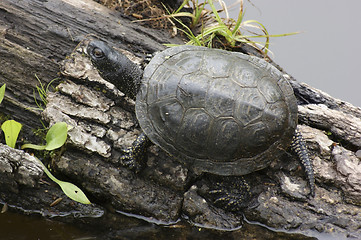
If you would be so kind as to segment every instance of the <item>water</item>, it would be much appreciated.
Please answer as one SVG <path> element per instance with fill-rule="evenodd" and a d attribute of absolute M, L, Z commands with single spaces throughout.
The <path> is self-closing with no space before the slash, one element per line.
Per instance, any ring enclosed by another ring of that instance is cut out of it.
<path fill-rule="evenodd" d="M 93 226 L 78 228 L 72 225 L 46 219 L 36 216 L 27 216 L 7 211 L 9 212 L 0 214 L 0 240 L 11 240 L 108 240 L 125 239 L 129 240 L 134 239 L 167 240 L 171 238 L 175 240 L 182 239 L 190 239 L 194 240 L 209 239 L 227 239 L 236 240 L 251 239 L 256 240 L 260 239 L 279 240 L 313 240 L 314 238 L 304 236 L 296 233 L 274 232 L 262 226 L 255 224 L 245 224 L 242 228 L 235 231 L 220 231 L 193 226 L 185 222 L 181 222 L 170 226 L 162 226 L 140 220 L 135 224 L 136 219 L 125 216 L 119 221 L 120 229 L 109 229 L 105 231 Z M 336 238 L 328 238 L 328 240 L 336 240 Z"/>
<path fill-rule="evenodd" d="M 251 2 L 244 0 L 245 20 L 255 19 L 259 21 L 266 26 L 269 34 L 278 34 L 301 31 L 298 35 L 276 38 L 272 38 L 270 49 L 274 54 L 273 59 L 290 74 L 300 82 L 304 82 L 329 94 L 334 97 L 351 103 L 356 106 L 361 107 L 361 62 L 359 58 L 361 54 L 361 47 L 359 43 L 361 36 L 360 26 L 361 22 L 361 1 L 357 0 L 339 1 L 319 0 L 315 1 L 311 0 L 274 0 L 270 1 L 260 0 L 251 0 Z M 238 18 L 238 7 L 229 12 L 232 18 Z M 236 0 L 225 0 L 227 5 L 231 5 Z"/>
<path fill-rule="evenodd" d="M 314 237 L 308 237 L 295 232 L 284 232 L 269 228 L 261 224 L 245 222 L 241 228 L 234 231 L 222 231 L 203 228 L 199 226 L 193 226 L 186 222 L 182 221 L 172 225 L 159 225 L 136 218 L 119 214 L 116 218 L 118 227 L 114 228 L 110 227 L 105 229 L 98 225 L 102 225 L 102 220 L 93 222 L 97 225 L 86 224 L 81 227 L 63 223 L 49 219 L 45 219 L 39 216 L 27 216 L 16 213 L 10 211 L 0 214 L 0 240 L 117 240 L 146 239 L 150 240 L 187 239 L 191 240 L 216 239 L 245 240 L 245 239 L 260 240 L 316 240 L 341 240 L 346 238 L 342 235 L 338 235 L 322 234 L 309 231 L 308 235 Z M 114 219 L 112 214 L 107 221 Z"/>
<path fill-rule="evenodd" d="M 26 216 L 21 214 L 15 213 L 8 211 L 8 212 L 0 214 L 0 239 L 3 240 L 66 240 L 95 239 L 95 235 L 79 229 L 69 224 L 65 224 L 60 222 L 54 221 L 40 217 L 30 216 Z"/>

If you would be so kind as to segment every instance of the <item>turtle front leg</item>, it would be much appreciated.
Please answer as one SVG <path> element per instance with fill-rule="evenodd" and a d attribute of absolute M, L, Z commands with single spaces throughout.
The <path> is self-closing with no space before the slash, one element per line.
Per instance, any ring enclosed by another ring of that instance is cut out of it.
<path fill-rule="evenodd" d="M 123 166 L 128 168 L 136 172 L 136 173 L 143 169 L 145 164 L 147 147 L 150 145 L 150 141 L 146 135 L 142 132 L 133 143 L 132 146 L 125 150 L 124 149 L 124 154 L 120 159 L 120 161 Z"/>
<path fill-rule="evenodd" d="M 314 172 L 312 164 L 310 160 L 306 146 L 306 145 L 300 132 L 296 129 L 295 133 L 293 137 L 293 140 L 291 144 L 291 150 L 295 152 L 299 159 L 305 171 L 308 181 L 310 188 L 310 194 L 313 198 L 315 194 L 315 185 Z"/>

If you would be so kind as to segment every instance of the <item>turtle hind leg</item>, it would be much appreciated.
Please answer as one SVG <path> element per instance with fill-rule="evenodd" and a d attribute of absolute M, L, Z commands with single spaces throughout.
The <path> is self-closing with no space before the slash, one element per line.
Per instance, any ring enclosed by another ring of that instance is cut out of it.
<path fill-rule="evenodd" d="M 306 145 L 300 132 L 296 129 L 295 133 L 293 137 L 293 140 L 291 144 L 291 150 L 295 152 L 299 159 L 305 171 L 308 181 L 310 189 L 310 194 L 313 198 L 315 194 L 315 185 L 314 172 L 312 164 L 310 160 L 306 146 Z"/>
<path fill-rule="evenodd" d="M 150 144 L 150 141 L 146 135 L 142 132 L 133 143 L 132 146 L 125 150 L 124 149 L 124 154 L 121 156 L 120 161 L 121 165 L 122 165 L 127 168 L 136 172 L 137 173 L 143 169 L 146 161 L 146 154 L 147 148 Z"/>
<path fill-rule="evenodd" d="M 207 189 L 200 193 L 200 195 L 207 199 L 211 203 L 215 206 L 229 212 L 239 212 L 244 208 L 248 207 L 252 194 L 251 195 L 250 187 L 246 181 L 242 176 L 216 176 L 212 175 L 208 177 L 207 185 L 209 186 Z"/>

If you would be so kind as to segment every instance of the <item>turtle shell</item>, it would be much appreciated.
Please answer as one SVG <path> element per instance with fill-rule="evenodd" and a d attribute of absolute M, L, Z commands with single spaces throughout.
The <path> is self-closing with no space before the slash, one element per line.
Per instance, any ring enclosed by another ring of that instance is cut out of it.
<path fill-rule="evenodd" d="M 180 46 L 168 49 L 156 55 L 145 69 L 141 86 L 136 99 L 136 115 L 142 129 L 151 141 L 179 160 L 185 163 L 199 173 L 206 172 L 222 175 L 243 175 L 267 167 L 271 161 L 278 157 L 290 144 L 297 125 L 297 103 L 292 88 L 280 71 L 262 59 L 239 53 L 193 46 Z"/>

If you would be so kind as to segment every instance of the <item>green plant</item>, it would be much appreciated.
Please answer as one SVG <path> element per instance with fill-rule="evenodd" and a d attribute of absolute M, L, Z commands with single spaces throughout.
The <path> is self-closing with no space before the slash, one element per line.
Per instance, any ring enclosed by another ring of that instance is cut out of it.
<path fill-rule="evenodd" d="M 5 136 L 5 140 L 7 145 L 13 148 L 15 148 L 16 141 L 18 137 L 20 131 L 22 127 L 22 124 L 19 123 L 14 120 L 7 120 L 1 125 L 1 129 L 3 130 Z M 4 98 L 5 94 L 6 84 L 3 84 L 1 88 L 0 89 L 0 104 Z"/>
<path fill-rule="evenodd" d="M 62 181 L 55 178 L 45 166 L 39 159 L 35 158 L 41 165 L 42 166 L 44 171 L 50 179 L 59 185 L 64 193 L 71 199 L 78 202 L 85 204 L 91 204 L 91 203 L 86 196 L 82 190 L 75 185 L 71 183 Z"/>
<path fill-rule="evenodd" d="M 65 142 L 67 138 L 67 133 L 68 127 L 66 123 L 62 122 L 58 122 L 53 125 L 49 130 L 46 135 L 46 145 L 25 144 L 21 147 L 22 149 L 29 148 L 35 149 L 38 150 L 48 150 L 50 151 L 58 148 L 62 146 Z"/>
<path fill-rule="evenodd" d="M 50 151 L 62 147 L 66 141 L 67 137 L 68 125 L 63 122 L 58 122 L 53 125 L 49 130 L 46 135 L 46 144 L 44 145 L 26 144 L 22 145 L 21 149 L 29 148 L 39 150 L 46 150 Z M 85 204 L 90 204 L 90 202 L 86 196 L 82 191 L 82 190 L 75 185 L 71 183 L 62 181 L 55 178 L 40 160 L 36 158 L 36 159 L 42 166 L 44 171 L 50 179 L 59 185 L 64 193 L 70 198 L 75 201 Z"/>
<path fill-rule="evenodd" d="M 195 28 L 200 22 L 203 19 L 208 17 L 209 13 L 208 11 L 205 11 L 205 7 L 207 4 L 207 0 L 201 3 L 200 4 L 198 0 L 192 0 L 192 13 L 188 12 L 181 12 L 181 10 L 187 5 L 191 5 L 189 4 L 190 0 L 184 0 L 182 4 L 176 11 L 169 15 L 169 16 L 173 18 L 180 17 L 187 17 L 191 18 L 191 23 L 189 26 L 190 30 L 191 29 Z"/>
<path fill-rule="evenodd" d="M 40 98 L 42 102 L 43 103 L 39 103 L 36 98 L 35 93 L 35 89 L 33 93 L 34 99 L 35 102 L 38 107 L 38 109 L 42 111 L 44 110 L 44 106 L 46 106 L 48 102 L 46 98 L 47 98 L 47 93 L 49 92 L 49 88 L 54 81 L 59 79 L 57 78 L 56 78 L 52 80 L 45 86 L 41 81 L 35 73 L 35 76 L 39 83 L 40 84 L 36 86 L 36 89 Z"/>
<path fill-rule="evenodd" d="M 14 120 L 7 120 L 1 125 L 1 129 L 2 129 L 5 135 L 5 140 L 7 145 L 12 148 L 15 148 L 15 145 L 20 131 L 22 127 L 22 124 Z"/>
<path fill-rule="evenodd" d="M 46 145 L 26 144 L 21 146 L 22 149 L 29 148 L 40 150 L 46 150 L 50 151 L 62 147 L 66 141 L 67 137 L 68 125 L 63 122 L 58 122 L 53 125 L 49 130 L 46 135 Z M 35 158 L 41 165 L 44 171 L 50 179 L 59 185 L 64 193 L 70 198 L 75 201 L 85 204 L 90 204 L 90 202 L 82 190 L 72 183 L 61 181 L 54 177 L 45 166 L 39 159 L 35 157 Z M 1 125 L 1 129 L 2 129 L 5 135 L 6 144 L 10 147 L 14 148 L 20 131 L 22 127 L 22 124 L 14 120 L 7 120 Z M 0 104 L 4 97 L 5 91 L 5 83 L 0 89 Z M 46 94 L 47 90 L 43 91 L 45 89 L 42 87 L 38 89 L 38 91 Z"/>
<path fill-rule="evenodd" d="M 5 93 L 6 84 L 2 84 L 4 85 L 0 88 L 0 105 L 2 101 L 3 100 Z"/>
<path fill-rule="evenodd" d="M 217 39 L 222 38 L 221 43 L 226 47 L 234 48 L 238 43 L 246 43 L 261 48 L 267 54 L 269 43 L 271 37 L 279 37 L 297 34 L 298 32 L 285 33 L 285 34 L 270 35 L 263 24 L 256 20 L 243 20 L 244 16 L 243 1 L 240 1 L 240 8 L 237 20 L 231 19 L 224 20 L 220 17 L 219 12 L 216 8 L 212 0 L 206 0 L 202 3 L 198 3 L 198 0 L 192 0 L 193 9 L 194 9 L 192 13 L 186 12 L 181 12 L 182 8 L 190 2 L 190 0 L 185 0 L 180 8 L 166 17 L 168 17 L 178 22 L 184 29 L 180 29 L 189 39 L 188 45 L 197 45 L 211 47 L 214 45 L 214 40 Z M 204 21 L 204 17 L 212 16 L 215 23 L 208 26 L 202 25 L 201 33 L 194 35 L 193 28 L 202 21 Z M 177 18 L 180 17 L 189 17 L 193 20 L 189 27 Z M 265 38 L 265 42 L 250 40 L 253 39 L 257 39 L 259 38 Z M 205 10 L 205 6 L 209 6 L 212 10 Z M 260 30 L 260 33 L 255 32 Z"/>

